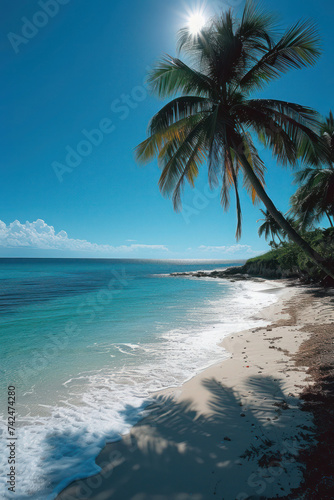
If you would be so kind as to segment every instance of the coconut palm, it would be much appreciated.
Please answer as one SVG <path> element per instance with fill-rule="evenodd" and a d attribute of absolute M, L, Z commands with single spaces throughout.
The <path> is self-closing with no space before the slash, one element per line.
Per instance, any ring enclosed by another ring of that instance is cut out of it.
<path fill-rule="evenodd" d="M 297 179 L 305 182 L 297 189 L 297 191 L 291 198 L 292 211 L 299 220 L 301 229 L 307 228 L 314 223 L 318 223 L 326 216 L 331 227 L 333 227 L 334 209 L 334 167 L 328 167 L 326 168 L 309 168 L 304 170 L 298 175 Z"/>
<path fill-rule="evenodd" d="M 256 222 L 263 221 L 258 230 L 258 233 L 260 237 L 264 234 L 266 242 L 270 237 L 276 247 L 275 237 L 277 237 L 280 243 L 283 243 L 281 236 L 284 238 L 284 235 L 282 229 L 277 222 L 272 216 L 268 210 L 265 211 L 261 209 L 260 210 L 265 218 L 258 219 Z"/>
<path fill-rule="evenodd" d="M 319 222 L 325 215 L 333 228 L 334 214 L 334 118 L 331 110 L 329 116 L 324 122 L 320 129 L 320 134 L 323 142 L 330 152 L 328 164 L 312 167 L 307 167 L 296 174 L 295 180 L 300 186 L 291 198 L 292 213 L 299 219 L 301 228 L 306 228 L 315 222 Z"/>
<path fill-rule="evenodd" d="M 321 126 L 320 133 L 324 140 L 327 144 L 329 148 L 330 152 L 330 161 L 333 165 L 334 161 L 334 117 L 332 112 L 330 109 L 329 115 Z"/>
<path fill-rule="evenodd" d="M 161 98 L 173 98 L 150 121 L 147 139 L 136 148 L 137 159 L 142 162 L 150 161 L 157 156 L 162 172 L 158 183 L 163 194 L 172 195 L 175 209 L 180 208 L 182 191 L 186 180 L 193 186 L 201 165 L 207 162 L 210 187 L 221 183 L 221 200 L 224 208 L 228 208 L 230 188 L 235 192 L 238 221 L 236 237 L 241 237 L 241 209 L 238 191 L 240 176 L 253 201 L 260 200 L 280 226 L 326 274 L 334 274 L 319 254 L 308 245 L 276 208 L 264 189 L 264 165 L 253 142 L 252 133 L 256 134 L 264 144 L 270 148 L 282 164 L 296 164 L 299 155 L 304 160 L 312 153 L 315 158 L 324 154 L 315 129 L 318 125 L 317 115 L 312 109 L 298 104 L 274 99 L 252 99 L 251 94 L 260 90 L 272 80 L 294 68 L 298 69 L 314 64 L 320 52 L 317 30 L 310 21 L 298 22 L 278 37 L 275 18 L 247 0 L 241 19 L 233 17 L 232 11 L 225 12 L 219 17 L 214 18 L 196 37 L 186 28 L 180 31 L 178 47 L 189 59 L 189 64 L 175 57 L 167 56 L 161 59 L 150 73 L 148 79 L 151 90 Z"/>

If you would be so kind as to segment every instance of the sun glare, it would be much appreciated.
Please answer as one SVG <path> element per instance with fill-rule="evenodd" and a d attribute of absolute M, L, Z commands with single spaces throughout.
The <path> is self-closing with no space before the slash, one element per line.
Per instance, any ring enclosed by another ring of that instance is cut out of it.
<path fill-rule="evenodd" d="M 190 15 L 188 22 L 188 26 L 190 33 L 194 35 L 198 35 L 201 30 L 204 26 L 206 21 L 205 18 L 201 12 L 197 12 Z"/>

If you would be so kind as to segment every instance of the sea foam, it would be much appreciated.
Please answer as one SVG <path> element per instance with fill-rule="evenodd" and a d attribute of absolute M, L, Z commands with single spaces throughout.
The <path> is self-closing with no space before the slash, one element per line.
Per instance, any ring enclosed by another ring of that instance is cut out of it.
<path fill-rule="evenodd" d="M 59 401 L 55 407 L 45 404 L 43 416 L 26 416 L 17 431 L 18 439 L 18 477 L 15 499 L 52 500 L 67 485 L 74 480 L 97 473 L 100 469 L 95 463 L 95 458 L 107 442 L 118 440 L 144 415 L 144 410 L 151 401 L 154 392 L 167 387 L 178 386 L 208 366 L 229 357 L 229 353 L 219 346 L 222 339 L 234 332 L 265 325 L 265 321 L 253 318 L 262 308 L 274 303 L 277 298 L 275 294 L 264 292 L 268 287 L 265 283 L 238 282 L 229 284 L 229 294 L 205 300 L 205 307 L 187 310 L 187 327 L 165 330 L 164 323 L 156 325 L 154 342 L 92 343 L 87 346 L 93 357 L 95 352 L 108 353 L 112 362 L 115 355 L 119 361 L 117 367 L 98 369 L 79 373 L 64 382 L 65 398 Z M 11 498 L 2 475 L 2 498 Z M 6 456 L 2 453 L 3 469 L 7 469 Z"/>

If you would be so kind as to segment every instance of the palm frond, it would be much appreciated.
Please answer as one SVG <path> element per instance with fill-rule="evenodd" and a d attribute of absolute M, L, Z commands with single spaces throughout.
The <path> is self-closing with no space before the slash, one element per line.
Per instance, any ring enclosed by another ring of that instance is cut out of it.
<path fill-rule="evenodd" d="M 196 125 L 202 119 L 202 114 L 198 113 L 197 115 L 183 118 L 171 124 L 165 128 L 161 128 L 156 132 L 152 134 L 135 148 L 135 155 L 138 162 L 145 164 L 161 154 L 161 152 L 166 144 L 174 139 L 178 139 L 182 136 L 184 136 L 186 130 Z"/>
<path fill-rule="evenodd" d="M 212 104 L 210 100 L 206 98 L 194 96 L 183 96 L 175 99 L 166 104 L 152 119 L 148 128 L 148 133 L 153 134 L 164 131 L 171 125 L 185 118 L 193 117 L 198 114 L 203 114 L 212 110 Z"/>
<path fill-rule="evenodd" d="M 159 161 L 162 171 L 159 181 L 159 186 L 162 193 L 169 196 L 174 191 L 173 197 L 174 207 L 177 211 L 180 207 L 180 195 L 186 178 L 192 187 L 198 174 L 198 167 L 204 162 L 206 157 L 204 144 L 206 140 L 206 127 L 211 117 L 204 117 L 190 130 L 183 136 L 175 138 L 167 143 L 159 156 Z"/>
<path fill-rule="evenodd" d="M 244 76 L 239 83 L 241 89 L 248 92 L 261 89 L 272 80 L 277 78 L 291 69 L 300 69 L 307 66 L 314 65 L 321 53 L 320 48 L 320 40 L 317 28 L 312 21 L 307 20 L 298 22 L 286 31 L 278 42 L 264 54 Z"/>
<path fill-rule="evenodd" d="M 209 96 L 214 88 L 213 82 L 205 75 L 191 68 L 179 59 L 167 56 L 158 62 L 155 68 L 150 71 L 147 81 L 151 90 L 161 98 L 164 98 L 174 96 L 180 93 L 184 95 L 191 94 L 198 96 Z"/>
<path fill-rule="evenodd" d="M 250 134 L 243 130 L 243 150 L 249 163 L 257 177 L 260 181 L 263 186 L 265 185 L 265 176 L 266 168 L 257 151 L 253 142 Z M 260 200 L 254 188 L 247 175 L 243 175 L 243 185 L 251 197 L 253 204 L 257 204 Z"/>
<path fill-rule="evenodd" d="M 280 161 L 284 165 L 289 164 L 294 166 L 299 158 L 307 161 L 305 150 L 302 152 L 302 144 L 306 145 L 314 151 L 313 155 L 318 155 L 320 159 L 324 157 L 324 148 L 317 133 L 312 129 L 320 126 L 319 123 L 317 113 L 310 108 L 292 103 L 283 101 L 264 99 L 246 100 L 238 109 L 238 114 L 241 120 L 247 125 L 252 127 L 258 134 L 260 139 L 264 144 L 272 149 L 273 153 Z"/>
<path fill-rule="evenodd" d="M 241 20 L 240 25 L 236 32 L 241 37 L 243 41 L 246 41 L 248 49 L 250 44 L 259 51 L 269 49 L 274 44 L 274 40 L 278 18 L 275 14 L 267 12 L 264 8 L 250 0 L 246 2 Z M 264 41 L 266 45 L 262 45 Z"/>

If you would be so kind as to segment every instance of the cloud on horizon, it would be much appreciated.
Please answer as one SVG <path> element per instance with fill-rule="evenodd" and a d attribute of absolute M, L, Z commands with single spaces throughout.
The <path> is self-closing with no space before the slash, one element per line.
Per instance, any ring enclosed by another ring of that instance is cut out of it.
<path fill-rule="evenodd" d="M 237 254 L 248 255 L 258 255 L 265 252 L 263 251 L 259 251 L 253 250 L 252 246 L 239 244 L 235 244 L 228 246 L 210 246 L 202 245 L 198 248 L 201 252 L 210 253 L 218 253 L 224 255 L 231 255 L 235 256 Z"/>
<path fill-rule="evenodd" d="M 97 253 L 101 255 L 109 255 L 129 253 L 134 253 L 139 250 L 160 251 L 167 252 L 170 250 L 164 245 L 153 245 L 139 244 L 123 245 L 116 247 L 109 245 L 101 245 L 84 240 L 68 238 L 66 231 L 62 230 L 56 233 L 54 227 L 47 224 L 41 218 L 33 222 L 25 221 L 27 222 L 22 224 L 17 220 L 7 225 L 0 219 L 0 248 L 13 249 L 21 248 L 43 250 L 55 250 L 76 252 Z"/>

